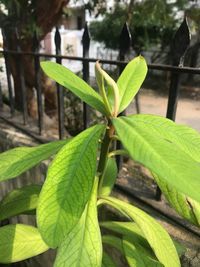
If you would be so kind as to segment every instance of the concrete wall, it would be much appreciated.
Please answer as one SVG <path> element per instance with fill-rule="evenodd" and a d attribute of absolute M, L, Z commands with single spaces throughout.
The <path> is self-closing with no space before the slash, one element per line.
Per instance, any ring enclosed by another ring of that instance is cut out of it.
<path fill-rule="evenodd" d="M 46 172 L 48 162 L 47 161 L 28 171 L 19 177 L 8 181 L 0 182 L 0 199 L 9 192 L 14 189 L 22 187 L 26 185 L 33 184 L 42 184 L 44 180 Z M 7 125 L 0 120 L 0 152 L 5 151 L 14 147 L 23 146 L 34 146 L 39 144 L 32 139 L 26 136 L 26 135 Z M 34 267 L 38 267 L 43 266 L 48 267 L 52 267 L 55 255 L 55 251 L 51 250 L 39 256 L 33 258 L 22 263 L 15 264 L 14 266 L 25 267 L 23 266 Z M 29 215 L 24 215 L 22 216 L 17 216 L 11 219 L 10 218 L 10 223 L 22 223 L 32 225 L 36 224 L 35 220 L 35 216 Z M 0 265 L 1 267 L 6 265 Z"/>

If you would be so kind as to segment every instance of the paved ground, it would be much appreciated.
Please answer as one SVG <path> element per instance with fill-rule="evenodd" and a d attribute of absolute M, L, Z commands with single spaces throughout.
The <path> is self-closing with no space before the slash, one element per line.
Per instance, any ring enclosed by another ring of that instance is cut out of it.
<path fill-rule="evenodd" d="M 191 98 L 180 98 L 178 103 L 177 112 L 177 116 L 176 121 L 177 123 L 189 125 L 200 132 L 200 100 L 196 100 Z M 148 89 L 148 90 L 143 89 L 140 91 L 139 100 L 141 112 L 141 113 L 145 114 L 152 114 L 164 116 L 166 115 L 167 103 L 167 97 L 158 94 L 153 91 Z M 128 108 L 128 113 L 134 113 L 135 111 L 135 105 L 134 103 Z"/>

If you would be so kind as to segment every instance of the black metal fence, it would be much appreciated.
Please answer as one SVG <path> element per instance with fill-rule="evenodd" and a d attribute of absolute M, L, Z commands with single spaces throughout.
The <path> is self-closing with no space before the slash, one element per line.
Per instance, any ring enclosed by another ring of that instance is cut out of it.
<path fill-rule="evenodd" d="M 82 73 L 83 79 L 87 82 L 89 81 L 90 73 L 89 69 L 90 63 L 94 63 L 98 60 L 103 63 L 117 66 L 120 75 L 127 63 L 125 59 L 126 54 L 128 53 L 132 43 L 132 38 L 127 24 L 125 24 L 120 35 L 119 42 L 119 60 L 116 61 L 96 58 L 89 58 L 90 44 L 90 36 L 88 28 L 86 23 L 82 38 L 83 52 L 82 57 L 66 56 L 61 55 L 61 36 L 58 28 L 56 28 L 54 41 L 55 40 L 56 53 L 52 54 L 40 53 L 39 50 L 40 45 L 36 33 L 33 38 L 33 51 L 31 52 L 22 51 L 18 41 L 16 51 L 10 50 L 8 41 L 4 32 L 3 31 L 4 46 L 4 50 L 0 50 L 0 54 L 4 56 L 6 69 L 8 92 L 10 112 L 10 117 L 0 114 L 0 118 L 4 120 L 8 123 L 16 127 L 32 136 L 41 142 L 45 142 L 45 139 L 42 139 L 44 128 L 44 110 L 42 98 L 40 59 L 43 58 L 54 58 L 60 65 L 64 59 L 82 62 Z M 200 75 L 200 68 L 183 67 L 184 58 L 190 43 L 190 35 L 186 18 L 183 22 L 179 27 L 172 41 L 171 51 L 172 61 L 172 65 L 152 64 L 148 64 L 149 70 L 166 71 L 170 73 L 170 80 L 168 100 L 168 104 L 166 108 L 166 117 L 174 121 L 176 117 L 176 111 L 179 93 L 181 75 L 185 73 L 188 74 L 195 74 Z M 37 112 L 38 132 L 34 133 L 27 128 L 29 121 L 27 106 L 26 87 L 25 82 L 23 61 L 22 60 L 22 56 L 30 56 L 34 58 L 35 78 L 34 77 L 35 82 L 34 86 L 36 90 L 37 102 Z M 15 56 L 17 63 L 18 74 L 20 82 L 20 86 L 22 101 L 22 108 L 23 120 L 21 124 L 14 122 L 13 119 L 15 116 L 15 106 L 13 84 L 11 80 L 12 75 L 9 58 Z M 57 83 L 58 131 L 58 135 L 60 139 L 64 138 L 64 123 L 66 115 L 64 111 L 64 94 L 62 86 Z M 90 119 L 87 105 L 83 103 L 83 127 L 87 129 Z M 4 106 L 3 100 L 2 89 L 0 85 L 0 112 Z M 139 100 L 136 96 L 136 109 L 139 113 Z M 157 197 L 160 198 L 160 191 L 157 189 Z M 16 36 L 18 40 L 18 34 L 16 30 Z"/>
<path fill-rule="evenodd" d="M 25 132 L 36 139 L 41 143 L 47 140 L 42 138 L 44 130 L 44 108 L 42 99 L 40 58 L 54 58 L 56 62 L 61 64 L 64 59 L 82 62 L 82 73 L 83 79 L 87 82 L 89 81 L 90 73 L 89 69 L 90 63 L 95 63 L 98 59 L 102 63 L 117 66 L 120 74 L 123 70 L 127 63 L 125 60 L 126 54 L 128 53 L 132 43 L 132 38 L 127 24 L 125 24 L 122 30 L 119 40 L 119 56 L 117 61 L 95 58 L 89 58 L 90 44 L 90 33 L 86 24 L 82 37 L 83 53 L 82 57 L 66 56 L 61 55 L 61 36 L 58 28 L 56 28 L 55 37 L 56 54 L 39 53 L 39 44 L 36 33 L 34 36 L 33 41 L 33 51 L 31 52 L 22 51 L 19 45 L 16 51 L 10 50 L 6 36 L 3 32 L 4 42 L 4 49 L 0 50 L 0 54 L 4 55 L 5 62 L 10 112 L 9 116 L 5 116 L 5 113 L 1 112 L 3 109 L 3 98 L 2 89 L 0 83 L 0 118 L 15 127 Z M 170 78 L 168 100 L 168 104 L 166 108 L 166 117 L 174 121 L 176 117 L 176 110 L 178 101 L 181 78 L 182 74 L 191 74 L 200 75 L 200 68 L 183 67 L 184 58 L 190 43 L 190 35 L 186 18 L 179 27 L 172 41 L 171 51 L 172 59 L 172 65 L 154 64 L 148 64 L 148 68 L 151 70 L 170 72 Z M 29 119 L 27 107 L 26 87 L 25 85 L 24 68 L 22 58 L 24 55 L 34 57 L 35 79 L 35 87 L 37 99 L 37 111 L 38 133 L 28 130 Z M 11 77 L 12 75 L 9 58 L 15 55 L 18 66 L 18 73 L 20 80 L 20 87 L 22 99 L 22 110 L 23 118 L 22 123 L 16 123 L 13 119 L 15 116 L 15 106 L 13 85 Z M 62 86 L 57 83 L 58 117 L 58 135 L 60 139 L 64 138 L 64 123 L 66 115 L 64 111 L 64 94 Z M 89 122 L 89 113 L 87 105 L 83 102 L 83 127 L 87 129 Z M 139 99 L 137 96 L 136 101 L 136 109 L 139 113 Z M 158 188 L 157 193 L 157 198 L 160 199 L 160 192 Z"/>
<path fill-rule="evenodd" d="M 35 86 L 37 98 L 38 124 L 38 134 L 42 135 L 44 128 L 43 118 L 44 113 L 44 109 L 42 101 L 41 78 L 40 58 L 54 58 L 56 62 L 62 64 L 62 59 L 67 59 L 82 62 L 83 79 L 87 82 L 89 81 L 89 64 L 98 60 L 102 63 L 114 65 L 118 67 L 120 73 L 121 73 L 126 64 L 125 59 L 126 54 L 128 53 L 132 43 L 132 38 L 127 24 L 125 24 L 122 30 L 119 40 L 119 60 L 115 61 L 95 58 L 89 58 L 90 42 L 90 35 L 86 24 L 82 37 L 83 53 L 82 57 L 65 56 L 61 55 L 61 36 L 58 28 L 56 28 L 55 37 L 55 41 L 56 53 L 54 54 L 39 53 L 39 44 L 36 33 L 33 38 L 33 51 L 31 52 L 22 51 L 18 41 L 16 52 L 9 49 L 9 44 L 5 35 L 3 32 L 4 42 L 4 50 L 1 50 L 0 53 L 4 55 L 5 61 L 8 90 L 10 111 L 11 117 L 15 117 L 15 105 L 11 77 L 12 75 L 9 63 L 9 57 L 14 55 L 16 58 L 18 69 L 18 74 L 20 81 L 20 86 L 22 101 L 23 124 L 27 125 L 29 120 L 28 116 L 26 90 L 24 72 L 24 68 L 22 60 L 22 56 L 31 56 L 34 58 L 35 70 Z M 166 117 L 175 121 L 180 81 L 180 77 L 183 73 L 200 74 L 200 69 L 198 68 L 183 67 L 184 57 L 190 42 L 190 35 L 186 18 L 177 31 L 173 39 L 171 49 L 172 61 L 172 65 L 148 64 L 149 69 L 160 71 L 167 71 L 171 73 L 170 78 L 169 94 L 168 99 L 168 104 L 166 113 Z M 58 124 L 59 138 L 64 138 L 64 95 L 62 86 L 57 85 L 58 113 Z M 83 102 L 83 124 L 85 129 L 88 126 L 89 118 L 88 106 Z M 0 109 L 3 105 L 1 86 L 0 88 Z M 137 97 L 136 102 L 137 111 L 139 112 L 139 101 Z M 16 35 L 18 39 L 18 34 L 16 30 Z"/>

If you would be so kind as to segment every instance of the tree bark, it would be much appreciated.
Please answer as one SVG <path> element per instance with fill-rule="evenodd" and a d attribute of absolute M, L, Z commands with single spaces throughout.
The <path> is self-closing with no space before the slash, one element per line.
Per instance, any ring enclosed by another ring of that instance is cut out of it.
<path fill-rule="evenodd" d="M 57 25 L 61 16 L 64 5 L 65 6 L 68 4 L 69 0 L 41 0 L 36 2 L 35 10 L 34 10 L 36 25 L 40 30 L 39 32 L 38 41 L 43 40 L 47 33 L 49 33 L 53 27 Z M 25 55 L 21 57 L 23 63 L 24 75 L 26 88 L 26 92 L 28 107 L 29 114 L 33 117 L 37 117 L 37 105 L 36 105 L 34 89 L 35 85 L 35 80 L 34 57 Z M 26 26 L 26 17 L 18 26 L 19 33 L 19 37 L 18 42 L 15 33 L 14 35 L 13 30 L 5 30 L 7 38 L 8 49 L 17 51 L 17 44 L 19 44 L 21 51 L 26 52 L 33 52 L 33 36 L 28 35 L 24 35 L 24 30 Z M 45 109 L 46 113 L 50 116 L 55 116 L 57 107 L 56 92 L 55 87 L 44 74 L 42 74 L 41 81 L 42 92 L 44 93 L 45 103 Z M 19 75 L 19 58 L 14 55 L 9 57 L 9 61 L 12 75 L 14 81 L 15 103 L 16 108 L 21 109 L 22 105 L 21 85 Z M 30 16 L 34 16 L 31 13 Z"/>

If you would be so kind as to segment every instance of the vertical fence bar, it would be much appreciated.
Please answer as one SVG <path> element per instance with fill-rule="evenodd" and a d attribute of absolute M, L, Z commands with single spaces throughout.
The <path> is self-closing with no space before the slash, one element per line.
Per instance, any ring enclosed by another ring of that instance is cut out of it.
<path fill-rule="evenodd" d="M 83 52 L 83 58 L 87 58 L 89 57 L 90 39 L 89 29 L 88 28 L 87 24 L 86 22 L 82 38 Z M 83 104 L 83 126 L 85 130 L 88 126 L 90 121 L 89 111 L 89 107 L 84 101 Z M 83 77 L 84 81 L 88 82 L 89 80 L 89 61 L 84 61 L 83 59 Z"/>
<path fill-rule="evenodd" d="M 132 39 L 131 35 L 127 22 L 126 22 L 123 27 L 119 38 L 119 60 L 121 61 L 125 61 L 125 57 L 127 53 L 130 49 L 132 43 Z M 116 160 L 118 168 L 119 169 L 121 168 L 122 162 L 122 158 L 119 154 L 117 157 L 116 155 Z M 121 143 L 117 141 L 116 146 L 117 149 L 121 149 Z M 119 69 L 119 74 L 121 74 L 124 69 L 124 66 L 120 66 Z M 121 114 L 126 114 L 126 111 L 125 111 Z"/>
<path fill-rule="evenodd" d="M 38 55 L 35 55 L 34 54 L 34 59 L 35 77 L 35 87 L 37 96 L 37 100 L 38 118 L 38 123 L 39 135 L 43 135 L 42 134 L 44 128 L 43 121 L 43 110 L 42 99 L 41 82 L 41 76 L 40 63 L 40 59 Z M 39 49 L 40 43 L 38 39 L 37 32 L 35 31 L 33 38 L 33 52 L 35 52 L 37 54 L 39 53 Z"/>
<path fill-rule="evenodd" d="M 1 81 L 0 83 L 0 111 L 3 107 L 3 97 L 2 90 Z"/>
<path fill-rule="evenodd" d="M 188 26 L 188 25 L 186 17 L 178 29 L 174 37 L 171 50 L 172 50 L 172 64 L 175 66 L 183 66 L 184 57 L 187 49 L 190 43 L 190 34 Z M 167 113 L 166 117 L 174 121 L 175 121 L 176 115 L 177 105 L 179 94 L 179 92 L 180 74 L 172 73 L 171 77 L 171 81 L 169 91 L 169 96 L 168 100 Z"/>
<path fill-rule="evenodd" d="M 183 66 L 184 58 L 186 52 L 188 47 L 189 47 L 191 36 L 190 38 L 190 33 L 186 17 L 176 32 L 172 42 L 171 50 L 172 60 L 172 65 L 181 67 Z M 168 101 L 166 117 L 171 120 L 175 121 L 176 116 L 177 106 L 179 96 L 180 82 L 180 73 L 171 73 L 171 78 L 169 90 Z M 156 194 L 156 200 L 161 200 L 161 197 L 162 193 L 159 187 L 157 187 Z"/>
<path fill-rule="evenodd" d="M 9 99 L 10 111 L 11 115 L 14 115 L 15 110 L 14 107 L 14 102 L 13 91 L 11 79 L 11 74 L 9 62 L 9 54 L 7 53 L 4 53 L 5 66 L 6 70 L 7 81 L 8 89 Z M 5 52 L 9 49 L 8 44 L 8 43 L 5 31 L 6 30 L 2 29 L 3 42 L 4 50 Z"/>
<path fill-rule="evenodd" d="M 18 54 L 16 58 L 17 60 L 18 70 L 20 82 L 22 97 L 22 101 L 23 119 L 24 125 L 26 125 L 27 124 L 28 116 L 27 102 L 26 87 L 25 82 L 24 69 L 23 62 L 22 58 L 23 58 L 22 54 Z M 16 29 L 15 27 L 15 33 L 17 44 L 17 52 L 21 53 L 20 40 L 20 39 L 17 27 Z"/>
<path fill-rule="evenodd" d="M 123 27 L 120 35 L 119 42 L 120 47 L 119 48 L 119 57 L 120 61 L 125 61 L 125 56 L 130 49 L 132 44 L 132 37 L 127 22 L 126 22 Z M 139 113 L 140 113 L 139 100 L 138 95 L 136 95 L 135 98 L 136 108 L 136 112 Z M 122 65 L 119 69 L 119 73 L 121 74 L 124 68 Z"/>
<path fill-rule="evenodd" d="M 127 22 L 124 25 L 120 34 L 119 41 L 119 60 L 121 61 L 125 61 L 125 57 L 127 53 L 130 49 L 132 43 L 132 39 L 131 35 Z M 120 66 L 119 69 L 119 73 L 121 74 L 124 68 L 124 66 Z"/>
<path fill-rule="evenodd" d="M 59 139 L 63 139 L 64 135 L 64 96 L 63 87 L 57 83 L 57 91 L 58 109 L 58 119 L 59 135 Z M 56 50 L 56 55 L 60 55 L 61 53 L 61 38 L 60 34 L 59 29 L 60 28 L 56 27 L 55 36 L 54 38 Z M 56 58 L 56 63 L 61 64 L 62 62 L 61 58 Z"/>

